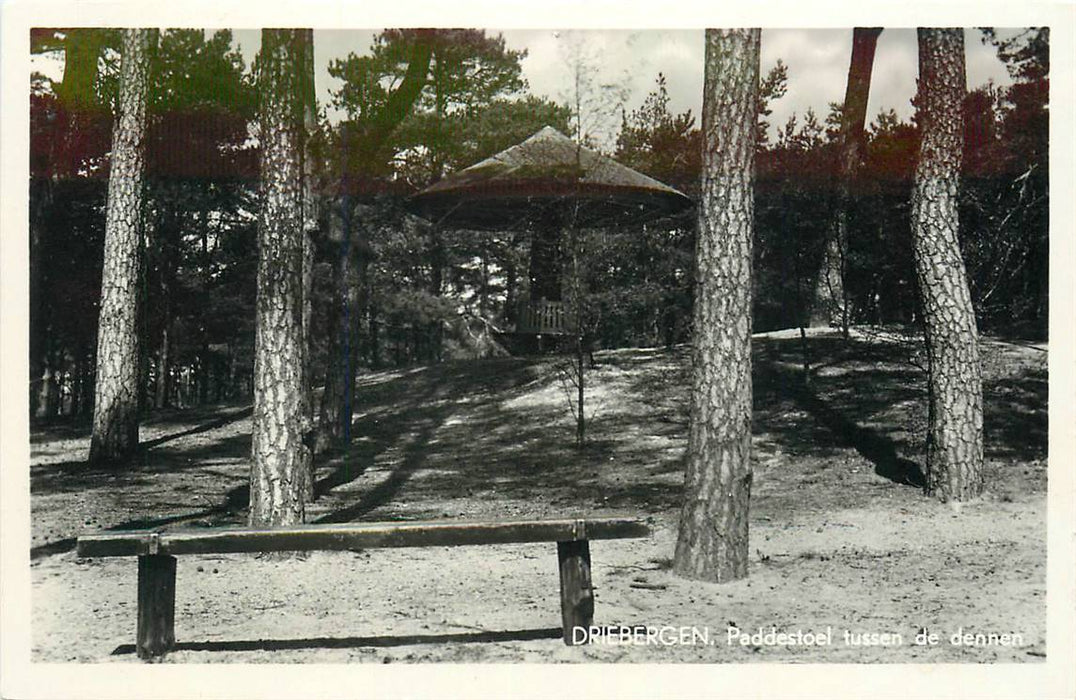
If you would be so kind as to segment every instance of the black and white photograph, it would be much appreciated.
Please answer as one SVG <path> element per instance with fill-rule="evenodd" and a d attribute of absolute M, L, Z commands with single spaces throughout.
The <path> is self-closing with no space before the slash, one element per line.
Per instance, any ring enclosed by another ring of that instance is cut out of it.
<path fill-rule="evenodd" d="M 957 697 L 1071 697 L 1076 688 L 1073 437 L 1073 4 L 968 7 L 842 5 L 669 9 L 653 3 L 470 7 L 222 3 L 142 10 L 133 2 L 4 5 L 3 142 L 3 659 L 6 697 L 698 697 L 720 690 L 762 697 Z"/>

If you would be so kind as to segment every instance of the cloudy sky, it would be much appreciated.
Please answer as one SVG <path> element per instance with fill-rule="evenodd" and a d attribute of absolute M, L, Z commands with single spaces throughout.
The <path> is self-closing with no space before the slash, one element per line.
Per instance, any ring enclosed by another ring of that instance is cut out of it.
<path fill-rule="evenodd" d="M 625 83 L 631 89 L 627 109 L 636 108 L 653 88 L 659 71 L 665 75 L 672 108 L 677 113 L 690 109 L 698 119 L 702 103 L 703 30 L 593 30 L 489 29 L 490 34 L 502 33 L 509 48 L 528 50 L 522 66 L 533 93 L 560 101 L 567 97 L 569 69 L 566 60 L 567 45 L 580 41 L 595 58 L 604 81 Z M 831 102 L 842 102 L 851 50 L 852 30 L 848 29 L 764 29 L 762 39 L 762 71 L 768 71 L 780 58 L 789 66 L 788 94 L 772 104 L 771 126 L 783 125 L 793 112 L 801 116 L 810 107 L 823 119 Z M 881 109 L 894 108 L 902 118 L 910 118 L 917 71 L 916 35 L 914 28 L 887 28 L 878 40 L 867 118 L 872 119 Z M 365 53 L 375 32 L 358 30 L 315 30 L 315 50 L 320 101 L 329 104 L 329 91 L 339 86 L 327 73 L 328 62 L 352 52 Z M 968 29 L 965 38 L 968 88 L 975 88 L 991 80 L 998 84 L 1008 84 L 1008 77 L 991 46 L 983 46 L 979 30 Z M 248 61 L 254 55 L 260 42 L 258 30 L 235 31 L 235 38 Z"/>
<path fill-rule="evenodd" d="M 654 86 L 659 71 L 665 75 L 673 112 L 679 113 L 690 109 L 698 119 L 702 100 L 704 35 L 701 29 L 663 30 L 595 30 L 487 29 L 490 34 L 502 33 L 511 49 L 526 49 L 528 54 L 521 65 L 533 93 L 559 101 L 568 99 L 569 67 L 566 57 L 571 43 L 581 44 L 593 59 L 603 81 L 622 84 L 628 88 L 627 110 L 638 107 Z M 792 113 L 802 116 L 809 107 L 823 119 L 831 102 L 842 102 L 851 50 L 852 29 L 764 29 L 762 37 L 762 72 L 768 71 L 780 58 L 788 67 L 788 93 L 772 104 L 771 128 L 783 125 Z M 916 33 L 912 28 L 887 28 L 878 39 L 867 117 L 871 121 L 881 110 L 892 108 L 905 120 L 911 116 L 917 69 Z M 326 72 L 330 62 L 352 53 L 367 53 L 376 30 L 315 29 L 315 57 L 319 102 L 330 105 L 330 92 L 341 85 Z M 993 48 L 982 44 L 980 31 L 968 28 L 965 33 L 968 88 L 972 89 L 991 81 L 1003 86 L 1010 81 Z M 234 30 L 234 38 L 249 66 L 260 45 L 260 30 Z M 34 57 L 31 67 L 58 78 L 62 73 L 62 56 Z M 619 126 L 619 109 L 610 121 L 613 129 Z M 330 120 L 341 116 L 330 110 Z"/>

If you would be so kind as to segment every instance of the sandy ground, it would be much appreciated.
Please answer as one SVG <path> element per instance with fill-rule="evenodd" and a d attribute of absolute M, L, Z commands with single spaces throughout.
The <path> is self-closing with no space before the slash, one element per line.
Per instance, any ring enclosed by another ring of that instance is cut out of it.
<path fill-rule="evenodd" d="M 988 494 L 958 510 L 927 499 L 908 482 L 921 458 L 924 389 L 913 346 L 873 335 L 847 343 L 822 335 L 812 338 L 812 389 L 797 390 L 798 338 L 778 335 L 756 339 L 754 469 L 750 577 L 722 585 L 683 580 L 669 572 L 682 479 L 686 421 L 687 352 L 682 348 L 600 352 L 591 379 L 592 418 L 586 450 L 572 447 L 573 422 L 552 364 L 522 359 L 467 362 L 366 375 L 351 448 L 321 460 L 319 498 L 308 510 L 308 520 L 326 522 L 440 518 L 456 519 L 631 515 L 649 518 L 655 533 L 648 539 L 592 542 L 597 625 L 616 625 L 617 635 L 572 648 L 561 643 L 555 544 L 322 552 L 287 560 L 241 555 L 179 557 L 176 611 L 177 648 L 164 663 L 420 661 L 473 662 L 1041 662 L 1045 657 L 1046 351 L 992 340 L 984 343 Z M 202 411 L 157 413 L 141 429 L 146 451 L 138 468 L 119 475 L 90 474 L 82 463 L 88 443 L 86 425 L 59 424 L 35 430 L 32 440 L 32 659 L 37 662 L 134 662 L 136 560 L 77 558 L 72 546 L 79 532 L 108 528 L 239 524 L 245 520 L 250 421 L 244 406 L 217 406 Z M 750 634 L 819 634 L 828 644 L 782 643 Z M 954 644 L 954 633 L 995 635 L 987 645 Z M 650 629 L 633 638 L 618 636 L 624 627 Z M 937 634 L 937 644 L 915 644 L 922 632 Z"/>

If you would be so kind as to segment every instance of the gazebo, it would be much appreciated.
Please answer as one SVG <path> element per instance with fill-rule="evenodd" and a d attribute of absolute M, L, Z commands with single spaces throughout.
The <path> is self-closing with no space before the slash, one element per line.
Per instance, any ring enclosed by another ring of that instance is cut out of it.
<path fill-rule="evenodd" d="M 450 175 L 410 198 L 410 209 L 436 224 L 472 230 L 529 230 L 532 236 L 529 264 L 529 298 L 516 309 L 514 333 L 522 335 L 560 335 L 574 333 L 573 315 L 565 306 L 562 290 L 565 232 L 589 228 L 607 228 L 650 221 L 679 212 L 691 205 L 691 200 L 679 191 L 577 143 L 548 125 L 522 142 L 458 172 Z"/>

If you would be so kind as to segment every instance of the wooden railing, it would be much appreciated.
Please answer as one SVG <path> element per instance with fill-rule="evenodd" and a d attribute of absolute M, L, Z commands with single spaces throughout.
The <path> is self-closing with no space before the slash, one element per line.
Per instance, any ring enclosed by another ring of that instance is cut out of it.
<path fill-rule="evenodd" d="M 541 299 L 537 301 L 526 301 L 519 303 L 516 327 L 516 333 L 551 335 L 559 335 L 568 334 L 574 331 L 574 321 L 568 305 L 563 302 Z"/>

